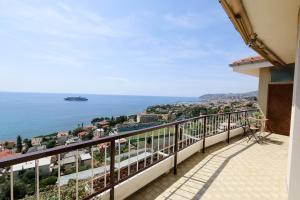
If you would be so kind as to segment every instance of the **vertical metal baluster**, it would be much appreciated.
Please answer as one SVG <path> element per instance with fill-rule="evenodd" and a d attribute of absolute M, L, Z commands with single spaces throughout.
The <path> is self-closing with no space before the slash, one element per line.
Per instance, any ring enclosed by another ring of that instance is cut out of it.
<path fill-rule="evenodd" d="M 136 170 L 137 172 L 139 169 L 139 158 L 138 160 L 139 152 L 139 135 L 137 135 L 137 157 Z"/>
<path fill-rule="evenodd" d="M 218 133 L 217 129 L 218 123 L 218 121 L 219 117 L 218 119 L 219 115 L 217 115 L 215 121 L 215 133 L 217 134 Z"/>
<path fill-rule="evenodd" d="M 194 143 L 194 140 L 195 136 L 194 138 L 195 134 L 195 129 L 196 131 L 195 127 L 196 129 L 196 124 L 194 120 L 192 121 L 192 125 L 193 129 L 192 127 L 191 138 L 191 142 Z"/>
<path fill-rule="evenodd" d="M 228 117 L 227 113 L 224 117 L 224 126 L 225 125 L 225 123 L 228 123 L 227 119 L 228 121 Z M 228 126 L 225 126 L 224 127 L 225 132 L 226 131 L 227 131 Z"/>
<path fill-rule="evenodd" d="M 195 133 L 194 132 L 195 138 L 198 138 L 199 130 L 199 123 L 198 118 L 195 122 L 196 126 Z M 198 140 L 194 141 L 197 142 L 197 141 Z"/>
<path fill-rule="evenodd" d="M 213 133 L 213 126 L 214 120 L 214 116 L 211 116 L 210 126 L 211 124 L 210 128 L 211 126 L 211 135 L 215 135 Z"/>
<path fill-rule="evenodd" d="M 144 160 L 144 168 L 146 168 L 146 164 L 147 160 L 146 154 L 147 150 L 146 152 L 147 144 L 147 133 L 145 133 L 144 136 L 144 151 L 145 155 Z"/>
<path fill-rule="evenodd" d="M 201 137 L 203 137 L 204 133 L 204 119 L 201 119 L 201 128 L 200 133 L 201 131 Z"/>
<path fill-rule="evenodd" d="M 121 155 L 121 151 L 120 148 L 121 150 L 120 143 L 120 139 L 118 139 L 118 182 L 120 179 L 120 163 L 121 157 L 120 159 Z"/>
<path fill-rule="evenodd" d="M 198 119 L 195 121 L 194 122 L 195 126 L 194 135 L 194 142 L 198 142 L 195 140 L 197 138 L 198 134 Z"/>
<path fill-rule="evenodd" d="M 224 114 L 223 119 L 223 125 L 225 125 L 227 122 L 227 114 Z M 224 129 L 226 132 L 226 127 L 228 126 L 224 126 Z"/>
<path fill-rule="evenodd" d="M 164 128 L 164 132 L 163 141 L 163 153 L 165 153 L 165 140 L 166 128 Z"/>
<path fill-rule="evenodd" d="M 202 149 L 202 153 L 205 153 L 205 146 L 206 134 L 206 130 L 207 116 L 205 116 L 203 120 L 203 131 L 204 129 L 203 134 L 203 142 Z"/>
<path fill-rule="evenodd" d="M 214 127 L 213 129 L 214 123 L 214 116 L 212 116 L 214 115 L 210 116 L 210 124 L 209 122 L 210 126 L 210 132 L 211 136 L 214 135 L 213 130 L 214 132 Z"/>
<path fill-rule="evenodd" d="M 189 137 L 189 133 L 191 129 L 190 122 L 187 122 L 186 125 L 186 146 L 188 146 L 189 139 L 188 135 Z"/>
<path fill-rule="evenodd" d="M 170 128 L 168 127 L 167 131 L 168 129 L 168 154 L 170 154 L 171 142 L 170 132 Z"/>
<path fill-rule="evenodd" d="M 91 147 L 91 170 L 92 174 L 91 179 L 91 194 L 93 194 L 94 190 L 94 186 L 93 182 L 94 178 L 94 156 L 93 147 Z"/>
<path fill-rule="evenodd" d="M 104 173 L 105 171 L 104 180 L 104 187 L 106 187 L 107 181 L 106 174 L 107 176 L 107 147 L 105 144 L 104 149 L 105 149 L 104 154 L 104 167 L 105 165 Z"/>
<path fill-rule="evenodd" d="M 214 129 L 214 133 L 217 134 L 217 125 L 218 115 L 216 115 L 215 118 Z"/>
<path fill-rule="evenodd" d="M 207 132 L 208 137 L 210 134 L 210 127 L 211 129 L 210 125 L 209 121 L 210 123 L 210 116 L 208 116 L 207 119 L 207 127 L 208 125 Z"/>
<path fill-rule="evenodd" d="M 41 199 L 38 197 L 40 197 L 39 192 L 39 160 L 35 160 L 35 164 L 36 176 L 36 196 L 37 200 Z"/>
<path fill-rule="evenodd" d="M 222 130 L 221 129 L 222 118 L 223 114 L 220 114 L 219 118 L 218 116 L 218 124 L 217 129 L 220 130 L 218 129 Z M 219 132 L 219 131 L 218 130 L 218 132 Z"/>
<path fill-rule="evenodd" d="M 191 141 L 189 140 L 191 140 L 190 135 L 191 137 L 192 126 L 192 122 L 191 121 L 187 124 L 188 126 L 189 127 L 187 131 L 187 136 L 188 144 L 189 146 Z"/>
<path fill-rule="evenodd" d="M 178 149 L 179 149 L 183 148 L 185 139 L 184 140 L 185 136 L 185 131 L 184 124 L 178 124 L 178 130 L 179 128 L 178 132 L 179 130 L 178 137 L 178 142 L 177 140 L 178 144 Z M 175 144 L 174 142 L 173 144 Z"/>
<path fill-rule="evenodd" d="M 128 144 L 128 177 L 130 174 L 130 167 L 131 163 L 130 165 L 131 161 L 130 163 L 131 155 L 131 147 L 130 149 L 131 145 L 131 141 L 130 143 L 131 139 L 131 137 L 129 137 Z"/>
<path fill-rule="evenodd" d="M 219 113 L 216 117 L 215 130 L 216 135 L 218 132 L 218 125 L 219 115 Z"/>
<path fill-rule="evenodd" d="M 217 130 L 216 131 L 217 120 L 217 116 L 218 115 L 214 116 L 214 127 L 213 125 L 214 130 L 214 134 L 216 134 Z"/>
<path fill-rule="evenodd" d="M 194 129 L 194 124 L 192 120 L 190 123 L 189 139 L 189 144 L 190 146 L 193 141 L 192 137 Z"/>
<path fill-rule="evenodd" d="M 195 134 L 195 138 L 198 138 L 199 132 L 199 122 L 198 118 L 195 122 L 196 126 Z M 197 142 L 197 141 L 198 140 L 194 141 Z"/>
<path fill-rule="evenodd" d="M 198 138 L 198 133 L 199 127 L 198 118 L 195 122 L 195 127 L 194 138 L 196 138 L 194 139 L 195 141 L 196 142 L 198 141 L 196 140 L 195 140 L 197 138 Z"/>
<path fill-rule="evenodd" d="M 212 118 L 210 115 L 208 118 L 208 125 L 209 123 L 208 131 L 208 135 L 211 135 L 211 126 Z"/>
<path fill-rule="evenodd" d="M 218 125 L 217 127 L 219 130 L 221 122 L 222 118 L 222 113 L 218 118 Z"/>
<path fill-rule="evenodd" d="M 197 138 L 200 139 L 201 129 L 201 119 L 200 119 L 196 122 L 198 122 L 198 133 Z"/>
<path fill-rule="evenodd" d="M 175 137 L 174 146 L 175 149 L 174 154 L 174 163 L 173 172 L 175 176 L 177 173 L 177 158 L 178 146 L 178 142 L 179 128 L 179 124 L 176 124 L 174 128 L 174 135 L 175 133 L 174 139 Z"/>
<path fill-rule="evenodd" d="M 220 115 L 218 114 L 217 118 L 216 131 L 218 133 L 219 124 L 220 120 Z"/>
<path fill-rule="evenodd" d="M 159 155 L 160 147 L 160 137 L 159 136 L 160 132 L 160 128 L 157 132 L 158 134 L 158 136 L 157 147 L 158 145 L 157 150 L 157 160 L 159 160 L 160 154 Z"/>
<path fill-rule="evenodd" d="M 214 115 L 212 115 L 211 118 L 211 134 L 214 135 Z"/>
<path fill-rule="evenodd" d="M 116 148 L 115 143 L 115 139 L 113 139 L 109 142 L 111 143 L 110 152 L 110 200 L 114 200 L 115 178 L 115 154 Z"/>
<path fill-rule="evenodd" d="M 194 119 L 192 123 L 193 125 L 193 127 L 191 135 L 192 136 L 191 140 L 193 144 L 195 142 L 194 137 L 195 139 L 195 132 L 196 128 L 195 130 L 196 126 Z"/>
<path fill-rule="evenodd" d="M 13 178 L 14 180 L 13 171 L 13 166 L 14 165 L 10 166 L 10 196 L 11 198 L 9 199 L 14 200 L 14 187 L 13 186 L 14 182 Z"/>
<path fill-rule="evenodd" d="M 175 136 L 175 131 L 176 129 L 174 125 L 173 141 L 173 153 L 175 153 L 175 139 L 176 141 Z"/>
<path fill-rule="evenodd" d="M 184 128 L 185 144 L 185 146 L 187 146 L 187 142 L 188 138 L 187 139 L 188 129 L 189 131 L 188 123 L 185 123 L 184 126 L 185 127 L 187 128 Z"/>
<path fill-rule="evenodd" d="M 78 168 L 78 163 L 79 153 L 77 148 L 76 153 L 76 200 L 80 199 L 79 198 L 79 193 L 78 189 L 79 185 L 78 178 L 78 170 L 79 166 Z"/>
<path fill-rule="evenodd" d="M 206 128 L 206 124 L 204 123 L 205 121 L 202 123 L 205 124 L 205 126 L 203 126 L 203 134 L 206 133 L 204 134 L 208 135 L 207 128 Z M 208 117 L 205 117 L 204 121 L 205 120 L 206 120 L 206 122 Z"/>
<path fill-rule="evenodd" d="M 195 139 L 192 138 L 194 131 L 194 129 L 195 125 L 193 120 L 191 123 L 191 125 L 192 127 L 190 135 L 190 144 L 194 142 L 193 140 Z"/>
<path fill-rule="evenodd" d="M 154 146 L 154 140 L 153 131 L 151 131 L 151 165 L 153 162 L 153 158 L 154 148 L 153 144 Z"/>
<path fill-rule="evenodd" d="M 228 121 L 228 125 L 227 136 L 227 143 L 231 142 L 230 141 L 230 132 L 231 126 L 230 128 L 231 124 L 231 113 L 229 113 Z"/>
<path fill-rule="evenodd" d="M 191 120 L 189 123 L 189 127 L 191 127 L 187 130 L 189 130 L 187 135 L 188 137 L 188 143 L 190 146 L 191 142 L 191 136 L 193 128 L 193 124 Z"/>
<path fill-rule="evenodd" d="M 60 182 L 61 166 L 61 156 L 62 155 L 58 154 L 58 200 L 62 199 L 61 198 L 61 194 L 60 196 L 61 193 Z"/>

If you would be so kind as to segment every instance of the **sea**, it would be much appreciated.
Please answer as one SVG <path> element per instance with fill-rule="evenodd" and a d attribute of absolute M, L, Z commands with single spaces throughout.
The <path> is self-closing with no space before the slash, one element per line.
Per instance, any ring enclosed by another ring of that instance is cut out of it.
<path fill-rule="evenodd" d="M 160 104 L 171 104 L 185 102 L 197 102 L 197 97 L 172 97 L 150 96 L 108 95 L 74 94 L 59 94 L 37 93 L 24 93 L 0 92 L 0 141 L 13 140 L 19 135 L 23 138 L 30 138 L 36 136 L 50 134 L 55 132 L 64 130 L 67 131 L 75 128 L 82 123 L 86 125 L 95 117 L 106 117 L 135 114 L 144 111 L 148 106 Z M 70 96 L 82 96 L 88 98 L 88 101 L 83 101 L 79 102 L 73 101 L 65 101 L 64 98 Z"/>

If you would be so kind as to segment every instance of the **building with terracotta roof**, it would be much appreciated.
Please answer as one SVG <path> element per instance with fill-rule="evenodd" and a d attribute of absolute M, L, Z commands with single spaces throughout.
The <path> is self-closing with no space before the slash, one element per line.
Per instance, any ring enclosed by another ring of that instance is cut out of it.
<path fill-rule="evenodd" d="M 4 151 L 0 151 L 0 159 L 2 159 L 6 157 L 12 156 L 13 155 L 12 151 L 8 150 L 2 150 Z"/>
<path fill-rule="evenodd" d="M 82 138 L 90 133 L 86 131 L 81 131 L 83 132 L 78 133 L 78 137 L 81 138 Z"/>

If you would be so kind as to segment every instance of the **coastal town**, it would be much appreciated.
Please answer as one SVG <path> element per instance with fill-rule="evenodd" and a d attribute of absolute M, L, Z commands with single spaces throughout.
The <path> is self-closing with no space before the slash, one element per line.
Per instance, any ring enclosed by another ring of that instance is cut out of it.
<path fill-rule="evenodd" d="M 0 159 L 19 154 L 25 154 L 52 148 L 57 146 L 68 145 L 84 141 L 97 139 L 102 137 L 109 136 L 159 125 L 166 123 L 204 115 L 216 114 L 240 111 L 256 108 L 257 104 L 255 96 L 235 97 L 231 97 L 225 98 L 211 98 L 196 102 L 185 102 L 173 104 L 156 105 L 150 106 L 143 112 L 128 116 L 104 117 L 100 117 L 92 119 L 90 124 L 78 124 L 78 127 L 73 130 L 63 131 L 46 135 L 30 138 L 21 138 L 21 136 L 17 136 L 16 141 L 4 141 L 0 143 Z M 93 173 L 101 174 L 108 170 L 106 163 L 110 161 L 106 151 L 110 148 L 108 143 L 103 143 L 90 149 L 83 149 L 77 152 L 73 151 L 55 156 L 51 156 L 40 159 L 38 163 L 40 170 L 39 174 L 41 179 L 41 190 L 45 189 L 50 186 L 57 184 L 58 173 L 61 176 L 59 184 L 62 186 L 68 186 L 75 179 L 76 169 L 76 164 L 78 161 L 78 167 L 79 179 L 83 180 L 91 177 Z M 34 187 L 28 183 L 35 178 L 35 174 L 34 169 L 37 164 L 34 161 L 17 164 L 10 169 L 3 169 L 0 173 L 0 178 L 4 179 L 0 186 L 1 194 L 5 195 L 10 190 L 5 186 L 6 181 L 5 177 L 11 169 L 15 176 L 20 177 L 15 189 L 21 198 L 29 195 L 34 192 Z M 135 140 L 129 141 L 125 138 L 117 140 L 117 147 L 120 152 L 119 159 L 121 174 L 123 167 L 130 165 L 131 161 L 146 159 L 151 153 L 151 139 L 141 138 Z M 170 148 L 171 144 L 164 144 L 166 148 Z M 96 172 L 91 172 L 91 164 Z M 169 138 L 172 138 L 172 133 L 169 132 Z M 145 148 L 138 148 L 139 145 Z M 61 166 L 58 172 L 58 165 Z M 222 127 L 217 127 L 222 131 Z M 159 136 L 157 140 L 159 144 Z"/>

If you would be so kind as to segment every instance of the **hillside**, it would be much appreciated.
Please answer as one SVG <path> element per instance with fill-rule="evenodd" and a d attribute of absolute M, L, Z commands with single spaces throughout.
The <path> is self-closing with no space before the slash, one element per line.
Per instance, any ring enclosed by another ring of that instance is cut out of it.
<path fill-rule="evenodd" d="M 242 99 L 250 97 L 257 97 L 258 93 L 258 91 L 250 91 L 252 92 L 240 93 L 225 93 L 207 94 L 203 95 L 199 97 L 200 101 L 207 101 L 216 100 L 237 99 Z"/>

